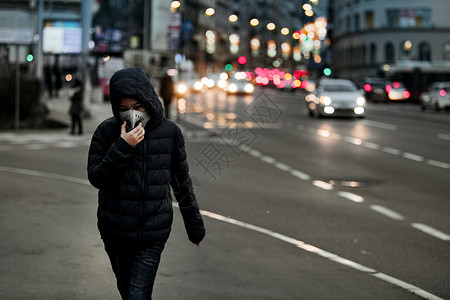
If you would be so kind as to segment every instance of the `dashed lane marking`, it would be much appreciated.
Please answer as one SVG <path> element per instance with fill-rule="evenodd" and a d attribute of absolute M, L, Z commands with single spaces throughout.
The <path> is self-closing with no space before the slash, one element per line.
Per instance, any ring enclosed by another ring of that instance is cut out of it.
<path fill-rule="evenodd" d="M 422 156 L 406 152 L 404 152 L 402 156 L 405 158 L 415 161 L 419 162 L 423 162 L 424 160 L 424 158 Z"/>
<path fill-rule="evenodd" d="M 446 241 L 450 241 L 450 235 L 448 235 L 442 232 L 427 225 L 419 223 L 413 223 L 411 226 L 423 232 L 440 239 Z"/>
<path fill-rule="evenodd" d="M 403 216 L 396 212 L 392 210 L 382 206 L 378 205 L 371 205 L 370 208 L 371 209 L 385 216 L 395 220 L 404 220 L 405 218 Z"/>
<path fill-rule="evenodd" d="M 439 133 L 438 135 L 437 133 L 437 138 L 440 139 L 446 140 L 450 140 L 450 135 L 448 134 Z"/>
<path fill-rule="evenodd" d="M 363 197 L 350 192 L 340 191 L 338 193 L 339 197 L 340 196 L 347 199 L 357 203 L 360 203 L 364 201 L 364 199 Z"/>
<path fill-rule="evenodd" d="M 295 246 L 303 250 L 314 254 L 361 272 L 366 273 L 391 284 L 399 287 L 419 296 L 426 299 L 437 300 L 443 300 L 443 299 L 420 288 L 398 279 L 377 271 L 374 269 L 365 266 L 314 246 L 288 236 L 248 223 L 240 221 L 211 212 L 203 210 L 200 210 L 201 214 L 210 218 L 252 230 L 269 236 Z M 0 171 L 41 177 L 72 182 L 90 186 L 89 180 L 58 174 L 10 167 L 0 166 Z M 173 201 L 173 206 L 178 207 L 177 203 Z"/>
<path fill-rule="evenodd" d="M 333 185 L 330 184 L 326 182 L 318 180 L 314 180 L 313 183 L 313 185 L 319 188 L 326 190 L 331 190 L 333 189 Z"/>

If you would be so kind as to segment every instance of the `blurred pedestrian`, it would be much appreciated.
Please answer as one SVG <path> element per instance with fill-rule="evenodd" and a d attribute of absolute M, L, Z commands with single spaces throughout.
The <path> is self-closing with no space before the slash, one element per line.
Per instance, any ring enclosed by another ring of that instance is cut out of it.
<path fill-rule="evenodd" d="M 71 115 L 71 134 L 74 135 L 77 128 L 80 136 L 83 132 L 82 120 L 83 104 L 83 87 L 81 81 L 77 79 L 75 79 L 73 87 L 72 95 L 70 97 L 71 106 L 70 104 L 69 114 Z"/>
<path fill-rule="evenodd" d="M 61 73 L 57 64 L 55 62 L 55 64 L 53 67 L 53 72 L 55 79 L 55 91 L 56 97 L 59 97 L 59 92 L 62 87 Z"/>
<path fill-rule="evenodd" d="M 123 299 L 151 299 L 152 290 L 161 255 L 170 232 L 173 219 L 172 199 L 169 185 L 172 188 L 180 209 L 189 240 L 198 246 L 204 237 L 205 230 L 188 170 L 188 166 L 183 136 L 179 127 L 174 123 L 164 117 L 161 103 L 148 77 L 139 67 L 118 70 L 110 80 L 110 100 L 114 116 L 107 119 L 98 126 L 92 138 L 88 159 L 88 177 L 92 185 L 99 189 L 98 227 L 117 280 L 118 289 Z"/>
<path fill-rule="evenodd" d="M 166 118 L 169 118 L 170 107 L 172 102 L 174 91 L 174 84 L 171 76 L 166 72 L 165 73 L 161 80 L 160 85 L 160 94 L 163 99 L 165 114 Z"/>
<path fill-rule="evenodd" d="M 45 65 L 44 70 L 45 82 L 48 92 L 49 99 L 53 97 L 53 80 L 52 71 L 49 65 Z"/>

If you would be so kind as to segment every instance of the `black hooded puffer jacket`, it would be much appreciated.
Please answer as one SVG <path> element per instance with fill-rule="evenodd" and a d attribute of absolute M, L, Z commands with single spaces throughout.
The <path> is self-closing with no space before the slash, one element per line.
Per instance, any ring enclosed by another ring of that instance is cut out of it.
<path fill-rule="evenodd" d="M 188 172 L 187 158 L 181 129 L 174 123 L 164 118 L 162 105 L 147 76 L 140 68 L 135 67 L 117 71 L 110 80 L 110 92 L 112 109 L 114 116 L 102 122 L 96 130 L 92 138 L 88 160 L 88 177 L 92 185 L 99 189 L 98 227 L 102 237 L 126 242 L 136 242 L 140 244 L 155 242 L 166 242 L 169 236 L 173 217 L 172 202 L 170 191 L 171 186 L 180 208 L 189 240 L 194 243 L 200 242 L 205 234 L 204 226 Z M 133 148 L 120 136 L 122 122 L 119 115 L 119 100 L 125 96 L 131 97 L 144 104 L 151 117 L 145 127 L 145 139 Z"/>

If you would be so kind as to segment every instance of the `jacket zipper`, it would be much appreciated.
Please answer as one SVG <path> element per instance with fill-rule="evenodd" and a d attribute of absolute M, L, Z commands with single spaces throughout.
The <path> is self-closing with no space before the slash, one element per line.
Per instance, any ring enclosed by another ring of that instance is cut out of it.
<path fill-rule="evenodd" d="M 145 180 L 144 175 L 145 177 L 146 160 L 145 162 L 146 154 L 146 147 L 145 140 L 143 140 L 143 157 L 142 155 L 143 160 L 141 176 L 141 191 L 139 201 L 139 205 L 138 226 L 138 241 L 142 241 L 142 236 L 144 224 L 143 212 L 144 208 L 144 191 L 145 185 L 144 187 Z"/>

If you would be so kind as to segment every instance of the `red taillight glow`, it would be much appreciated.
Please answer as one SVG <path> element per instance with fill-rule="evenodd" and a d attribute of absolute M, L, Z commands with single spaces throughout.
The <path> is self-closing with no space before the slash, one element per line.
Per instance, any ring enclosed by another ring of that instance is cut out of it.
<path fill-rule="evenodd" d="M 370 84 L 365 84 L 364 86 L 364 90 L 367 92 L 369 92 L 373 89 L 372 88 Z"/>
<path fill-rule="evenodd" d="M 385 90 L 388 94 L 392 89 L 392 86 L 390 85 L 386 85 Z"/>
<path fill-rule="evenodd" d="M 442 95 L 442 97 L 446 96 L 446 91 L 447 90 L 441 89 L 439 93 L 441 97 Z"/>
<path fill-rule="evenodd" d="M 400 83 L 398 82 L 394 82 L 393 85 L 394 88 L 400 88 Z"/>
<path fill-rule="evenodd" d="M 406 99 L 408 99 L 410 96 L 410 92 L 408 91 L 404 91 L 403 93 L 403 97 Z"/>

